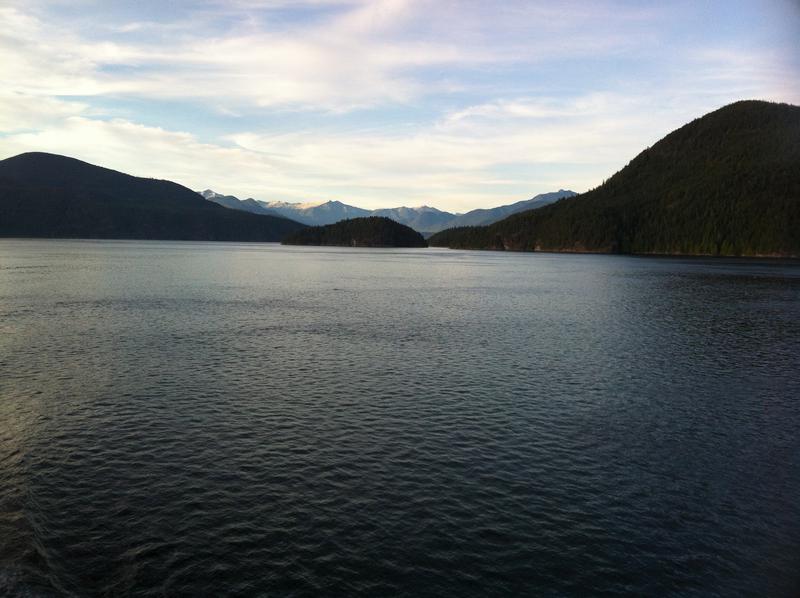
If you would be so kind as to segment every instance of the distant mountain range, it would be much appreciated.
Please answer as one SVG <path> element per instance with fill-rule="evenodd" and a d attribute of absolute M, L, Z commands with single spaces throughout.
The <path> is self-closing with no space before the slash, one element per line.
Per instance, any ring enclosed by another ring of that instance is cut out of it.
<path fill-rule="evenodd" d="M 26 237 L 254 241 L 277 241 L 305 225 L 284 218 L 265 214 L 252 214 L 225 208 L 201 198 L 192 190 L 170 181 L 136 177 L 60 155 L 35 152 L 22 154 L 0 161 L 0 237 Z"/>
<path fill-rule="evenodd" d="M 69 157 L 40 152 L 30 152 L 0 161 L 0 237 L 104 238 L 245 241 L 278 241 L 307 225 L 330 224 L 343 220 L 373 216 L 389 218 L 401 224 L 429 234 L 464 218 L 489 218 L 533 205 L 554 201 L 554 197 L 574 194 L 568 191 L 540 196 L 528 201 L 489 210 L 478 210 L 463 215 L 453 214 L 428 207 L 367 210 L 334 201 L 317 204 L 298 204 L 282 202 L 264 202 L 249 198 L 244 200 L 207 190 L 199 194 L 171 181 L 137 177 L 91 164 Z"/>
<path fill-rule="evenodd" d="M 424 234 L 429 234 L 453 227 L 490 224 L 515 213 L 545 206 L 564 198 L 576 195 L 574 191 L 562 190 L 538 195 L 531 199 L 489 209 L 478 209 L 462 214 L 452 213 L 425 206 L 370 210 L 348 205 L 338 201 L 330 201 L 318 204 L 258 201 L 252 198 L 241 200 L 231 195 L 224 195 L 208 189 L 198 193 L 206 199 L 229 208 L 265 215 L 282 216 L 307 225 L 318 226 L 336 223 L 340 220 L 371 216 L 387 217 Z"/>
<path fill-rule="evenodd" d="M 598 187 L 580 195 L 543 208 L 512 215 L 488 226 L 461 227 L 440 232 L 429 238 L 430 245 L 464 249 L 499 249 L 528 251 L 594 252 L 648 254 L 800 257 L 800 106 L 759 101 L 741 101 L 716 110 L 679 128 L 639 154 L 629 164 Z"/>

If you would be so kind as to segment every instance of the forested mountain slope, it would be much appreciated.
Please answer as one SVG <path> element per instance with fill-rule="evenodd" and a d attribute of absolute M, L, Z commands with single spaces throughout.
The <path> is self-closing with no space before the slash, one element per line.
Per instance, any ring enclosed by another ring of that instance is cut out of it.
<path fill-rule="evenodd" d="M 741 101 L 712 112 L 670 133 L 651 148 L 646 149 L 600 187 L 580 195 L 537 210 L 520 213 L 485 227 L 467 227 L 443 231 L 428 239 L 431 245 L 458 248 L 671 254 L 800 256 L 800 107 L 759 101 Z"/>
<path fill-rule="evenodd" d="M 39 237 L 195 240 L 239 241 L 277 241 L 304 225 L 281 217 L 253 214 L 226 208 L 204 199 L 192 190 L 170 181 L 136 177 L 63 156 L 37 152 L 22 154 L 0 161 L 0 236 Z"/>

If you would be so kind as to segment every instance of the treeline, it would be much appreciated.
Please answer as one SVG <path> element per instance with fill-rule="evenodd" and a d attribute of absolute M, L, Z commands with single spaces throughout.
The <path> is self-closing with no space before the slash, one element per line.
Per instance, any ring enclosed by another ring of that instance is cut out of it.
<path fill-rule="evenodd" d="M 368 247 L 427 247 L 427 243 L 421 234 L 408 227 L 386 217 L 376 217 L 375 216 L 343 220 L 331 225 L 309 227 L 295 232 L 283 239 L 283 244 L 292 245 L 312 245 L 335 246 Z"/>
<path fill-rule="evenodd" d="M 520 213 L 486 227 L 468 227 L 443 231 L 429 238 L 430 245 L 457 248 L 501 249 L 531 251 L 574 251 L 631 253 L 733 255 L 769 255 L 800 256 L 800 107 L 756 101 L 742 101 L 723 108 L 685 125 L 643 152 L 601 186 L 586 193 L 536 210 Z"/>

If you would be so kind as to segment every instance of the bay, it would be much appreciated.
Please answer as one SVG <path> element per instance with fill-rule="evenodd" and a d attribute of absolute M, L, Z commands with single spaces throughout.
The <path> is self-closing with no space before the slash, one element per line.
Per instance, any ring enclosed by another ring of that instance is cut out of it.
<path fill-rule="evenodd" d="M 800 266 L 798 262 L 418 250 L 311 248 L 260 244 L 0 239 L 0 594 L 42 596 L 305 595 L 717 595 L 790 596 L 800 594 Z"/>

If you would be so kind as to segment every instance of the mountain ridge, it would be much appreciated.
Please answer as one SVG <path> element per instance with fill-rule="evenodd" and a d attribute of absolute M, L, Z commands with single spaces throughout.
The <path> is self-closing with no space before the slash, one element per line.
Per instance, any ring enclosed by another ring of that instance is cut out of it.
<path fill-rule="evenodd" d="M 454 248 L 681 255 L 770 256 L 800 257 L 800 106 L 746 99 L 726 106 L 684 124 L 638 155 L 596 189 L 540 209 L 518 213 L 488 226 L 444 230 L 431 237 L 430 245 Z"/>
<path fill-rule="evenodd" d="M 0 237 L 104 238 L 131 239 L 249 241 L 275 241 L 305 225 L 276 216 L 251 214 L 226 208 L 202 199 L 195 192 L 172 181 L 133 176 L 69 157 L 43 152 L 28 152 L 0 161 Z"/>
<path fill-rule="evenodd" d="M 282 216 L 312 226 L 332 224 L 341 220 L 369 216 L 382 216 L 390 218 L 425 234 L 431 234 L 448 227 L 476 224 L 487 224 L 522 210 L 537 208 L 577 194 L 573 191 L 561 189 L 558 191 L 539 194 L 530 199 L 491 208 L 473 210 L 463 214 L 452 213 L 428 206 L 385 208 L 370 210 L 349 205 L 337 200 L 328 201 L 317 204 L 311 203 L 269 202 L 251 198 L 241 200 L 231 195 L 225 195 L 207 189 L 198 193 L 206 199 L 232 209 Z"/>

